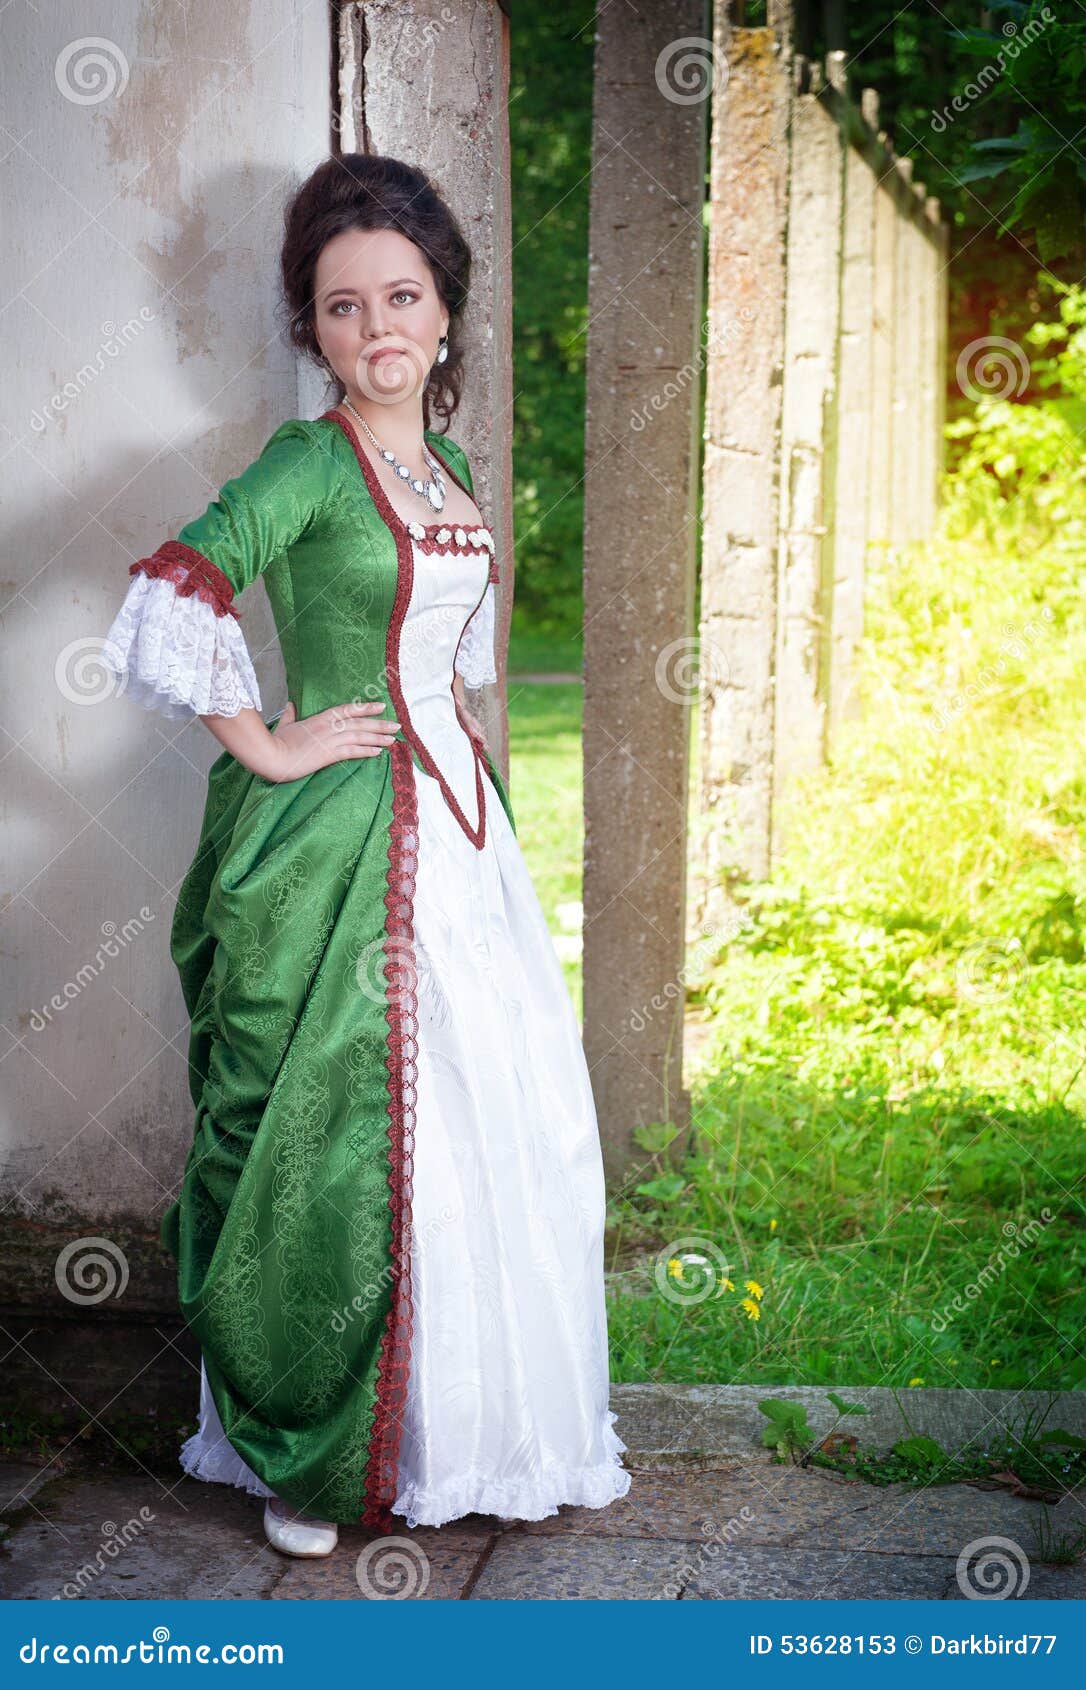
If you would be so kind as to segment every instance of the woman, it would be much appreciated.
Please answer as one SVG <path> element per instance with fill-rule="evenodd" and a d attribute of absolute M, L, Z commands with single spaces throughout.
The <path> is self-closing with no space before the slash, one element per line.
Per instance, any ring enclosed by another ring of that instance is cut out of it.
<path fill-rule="evenodd" d="M 268 1539 L 287 1554 L 329 1554 L 340 1523 L 438 1525 L 471 1512 L 538 1520 L 567 1503 L 601 1507 L 629 1489 L 609 1396 L 603 1274 L 604 1178 L 592 1093 L 572 1003 L 517 840 L 511 802 L 462 689 L 494 680 L 494 539 L 476 507 L 465 453 L 429 420 L 454 414 L 464 377 L 459 333 L 471 255 L 450 212 L 423 173 L 390 158 L 350 155 L 323 163 L 288 205 L 281 267 L 292 341 L 333 375 L 342 398 L 316 421 L 288 420 L 200 517 L 131 568 L 132 583 L 107 637 L 106 660 L 132 696 L 174 718 L 200 716 L 225 749 L 212 767 L 197 852 L 179 892 L 170 943 L 192 1022 L 189 1069 L 197 1122 L 179 1193 L 162 1220 L 162 1240 L 178 1261 L 180 1305 L 203 1350 L 200 1427 L 181 1452 L 186 1471 L 263 1494 Z M 289 703 L 269 728 L 233 598 L 262 574 L 284 655 Z"/>

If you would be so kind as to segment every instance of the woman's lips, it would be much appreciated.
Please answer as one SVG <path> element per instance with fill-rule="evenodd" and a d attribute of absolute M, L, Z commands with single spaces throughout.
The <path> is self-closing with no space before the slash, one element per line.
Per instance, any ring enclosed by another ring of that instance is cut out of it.
<path fill-rule="evenodd" d="M 396 347 L 381 349 L 370 354 L 369 361 L 374 362 L 386 357 L 401 355 L 404 353 L 404 349 Z"/>

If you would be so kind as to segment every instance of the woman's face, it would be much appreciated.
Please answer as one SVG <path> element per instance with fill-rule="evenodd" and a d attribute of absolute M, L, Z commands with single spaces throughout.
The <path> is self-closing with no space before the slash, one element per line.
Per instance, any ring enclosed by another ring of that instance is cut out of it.
<path fill-rule="evenodd" d="M 353 402 L 368 400 L 390 405 L 413 401 L 421 408 L 421 400 L 449 315 L 437 292 L 430 269 L 418 247 L 396 230 L 347 230 L 328 241 L 320 253 L 315 270 L 315 330 L 320 347 Z"/>

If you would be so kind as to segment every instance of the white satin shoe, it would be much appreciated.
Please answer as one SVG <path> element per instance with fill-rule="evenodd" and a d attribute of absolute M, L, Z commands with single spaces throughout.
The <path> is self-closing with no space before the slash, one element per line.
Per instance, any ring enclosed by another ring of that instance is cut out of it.
<path fill-rule="evenodd" d="M 339 1529 L 335 1523 L 293 1512 L 279 1497 L 268 1497 L 264 1513 L 264 1528 L 269 1544 L 281 1553 L 301 1557 L 316 1557 L 329 1555 L 337 1547 Z"/>

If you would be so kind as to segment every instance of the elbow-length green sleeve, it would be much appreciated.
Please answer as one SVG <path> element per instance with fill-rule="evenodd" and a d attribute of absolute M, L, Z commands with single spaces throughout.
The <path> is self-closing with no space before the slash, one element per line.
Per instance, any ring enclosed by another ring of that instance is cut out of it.
<path fill-rule="evenodd" d="M 317 426 L 301 419 L 291 419 L 278 427 L 255 460 L 243 472 L 227 481 L 207 508 L 149 555 L 130 565 L 131 584 L 106 637 L 102 655 L 105 666 L 117 675 L 127 695 L 173 719 L 209 714 L 235 715 L 244 707 L 262 708 L 258 686 L 234 599 L 305 533 L 335 493 L 339 472 Z"/>

